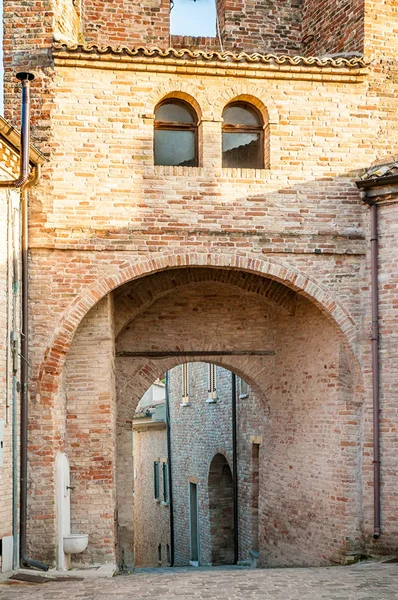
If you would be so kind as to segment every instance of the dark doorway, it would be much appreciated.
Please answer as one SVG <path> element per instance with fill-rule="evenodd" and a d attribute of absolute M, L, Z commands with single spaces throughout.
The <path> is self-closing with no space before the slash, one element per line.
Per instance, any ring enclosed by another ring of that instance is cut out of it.
<path fill-rule="evenodd" d="M 220 454 L 216 454 L 212 461 L 209 472 L 209 481 L 208 485 L 209 493 L 209 502 L 210 522 L 212 546 L 212 565 L 220 565 L 233 564 L 234 560 L 234 530 L 233 507 L 233 482 L 231 469 L 225 457 Z"/>
<path fill-rule="evenodd" d="M 196 483 L 190 482 L 189 487 L 190 485 L 190 557 L 191 563 L 198 564 L 199 562 L 199 549 L 198 520 L 198 487 Z"/>

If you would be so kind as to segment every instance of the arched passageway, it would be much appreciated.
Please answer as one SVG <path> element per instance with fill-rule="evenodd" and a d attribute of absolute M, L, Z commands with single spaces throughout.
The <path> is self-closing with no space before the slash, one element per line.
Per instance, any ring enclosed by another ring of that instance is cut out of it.
<path fill-rule="evenodd" d="M 210 466 L 208 482 L 209 504 L 210 521 L 212 548 L 212 565 L 224 565 L 233 564 L 234 560 L 234 520 L 233 511 L 234 507 L 233 494 L 233 481 L 231 469 L 225 457 L 221 454 L 217 454 L 213 459 Z"/>
<path fill-rule="evenodd" d="M 88 312 L 77 329 L 64 368 L 57 398 L 58 437 L 70 458 L 74 491 L 72 498 L 72 527 L 90 534 L 89 549 L 79 559 L 88 562 L 121 561 L 130 564 L 134 561 L 132 550 L 133 529 L 131 500 L 133 487 L 131 426 L 135 409 L 140 398 L 158 376 L 182 362 L 208 360 L 235 372 L 251 385 L 258 426 L 243 422 L 245 452 L 252 452 L 253 437 L 260 446 L 258 469 L 267 481 L 267 490 L 260 484 L 258 499 L 258 545 L 261 564 L 322 564 L 339 560 L 350 548 L 345 539 L 355 540 L 359 538 L 361 393 L 353 357 L 341 332 L 315 305 L 292 289 L 268 278 L 238 270 L 200 267 L 183 267 L 161 272 L 127 283 L 102 299 Z M 252 519 L 252 498 L 242 485 L 242 500 L 249 508 L 247 519 Z M 243 547 L 252 547 L 252 534 Z"/>

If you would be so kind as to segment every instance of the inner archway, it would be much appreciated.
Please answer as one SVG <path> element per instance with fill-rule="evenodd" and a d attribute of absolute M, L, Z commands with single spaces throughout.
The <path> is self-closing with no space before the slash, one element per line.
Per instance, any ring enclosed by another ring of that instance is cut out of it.
<path fill-rule="evenodd" d="M 233 479 L 231 469 L 226 458 L 221 454 L 216 454 L 210 466 L 208 483 L 209 493 L 209 505 L 212 547 L 212 565 L 229 565 L 234 563 L 234 520 Z"/>

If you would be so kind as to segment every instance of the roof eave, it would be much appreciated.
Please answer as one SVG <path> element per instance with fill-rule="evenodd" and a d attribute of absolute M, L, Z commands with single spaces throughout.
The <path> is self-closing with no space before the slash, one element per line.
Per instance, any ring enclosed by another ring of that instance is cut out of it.
<path fill-rule="evenodd" d="M 20 132 L 9 123 L 4 117 L 0 116 L 0 135 L 7 140 L 12 147 L 19 153 L 21 148 L 21 139 Z M 47 162 L 47 158 L 36 148 L 32 145 L 30 145 L 29 154 L 29 158 L 31 162 L 35 165 L 41 165 Z"/>

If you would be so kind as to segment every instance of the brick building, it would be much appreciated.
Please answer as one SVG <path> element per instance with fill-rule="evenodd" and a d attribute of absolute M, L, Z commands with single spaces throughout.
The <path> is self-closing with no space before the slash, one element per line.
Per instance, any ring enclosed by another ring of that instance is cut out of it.
<path fill-rule="evenodd" d="M 150 401 L 145 397 L 140 401 L 133 420 L 134 502 L 135 567 L 151 566 L 217 565 L 243 562 L 257 564 L 259 556 L 258 539 L 258 509 L 260 493 L 259 476 L 261 470 L 260 449 L 262 440 L 263 422 L 258 417 L 258 408 L 250 397 L 250 387 L 240 378 L 233 386 L 231 372 L 213 364 L 199 362 L 185 364 L 171 369 L 168 375 L 168 392 L 170 435 L 168 452 L 166 426 L 166 400 Z M 236 456 L 237 472 L 236 493 L 233 484 L 234 455 Z M 235 397 L 236 415 L 234 426 L 233 397 Z M 235 501 L 237 514 L 235 523 L 234 519 Z M 174 518 L 170 522 L 169 511 Z M 237 547 L 235 556 L 235 534 Z"/>
<path fill-rule="evenodd" d="M 134 561 L 135 567 L 144 567 L 167 566 L 170 562 L 170 526 L 167 481 L 163 475 L 168 459 L 165 406 L 165 386 L 160 382 L 155 382 L 149 389 L 140 401 L 134 415 L 133 426 L 133 460 L 134 486 L 133 490 L 134 500 L 133 504 L 134 526 Z"/>
<path fill-rule="evenodd" d="M 381 533 L 374 517 L 374 445 L 371 325 L 370 211 L 355 183 L 372 164 L 391 162 L 397 156 L 397 8 L 395 0 L 266 0 L 260 7 L 251 0 L 217 2 L 221 40 L 170 38 L 168 1 L 110 3 L 103 0 L 4 0 L 4 37 L 7 117 L 17 124 L 19 111 L 16 70 L 34 70 L 32 127 L 35 141 L 48 158 L 41 181 L 29 197 L 30 358 L 28 543 L 31 556 L 55 565 L 58 547 L 54 465 L 58 451 L 68 454 L 71 467 L 71 530 L 90 534 L 88 548 L 74 562 L 134 562 L 133 519 L 132 418 L 140 397 L 159 375 L 181 363 L 209 360 L 236 373 L 250 384 L 253 402 L 263 429 L 264 458 L 259 479 L 267 482 L 259 498 L 259 547 L 263 565 L 344 563 L 352 555 L 395 553 L 398 542 L 396 514 L 398 484 L 395 466 L 397 413 L 395 352 L 397 331 L 396 205 L 393 189 L 379 205 L 379 316 L 380 368 Z"/>
<path fill-rule="evenodd" d="M 258 508 L 259 491 L 256 487 L 261 436 L 263 429 L 263 419 L 259 418 L 258 407 L 250 397 L 250 388 L 243 382 L 238 383 L 236 393 L 237 414 L 236 423 L 237 499 L 237 524 L 234 523 L 234 498 L 233 475 L 234 456 L 233 415 L 233 397 L 232 372 L 216 365 L 199 362 L 175 367 L 169 374 L 169 388 L 171 443 L 172 498 L 174 521 L 174 563 L 178 566 L 192 563 L 222 565 L 242 561 L 248 562 L 251 557 L 256 561 L 258 552 L 257 536 L 252 534 L 258 530 Z M 238 555 L 234 556 L 235 527 L 237 527 Z M 184 396 L 184 377 L 187 377 L 186 392 Z M 192 505 L 196 506 L 195 513 Z"/>

